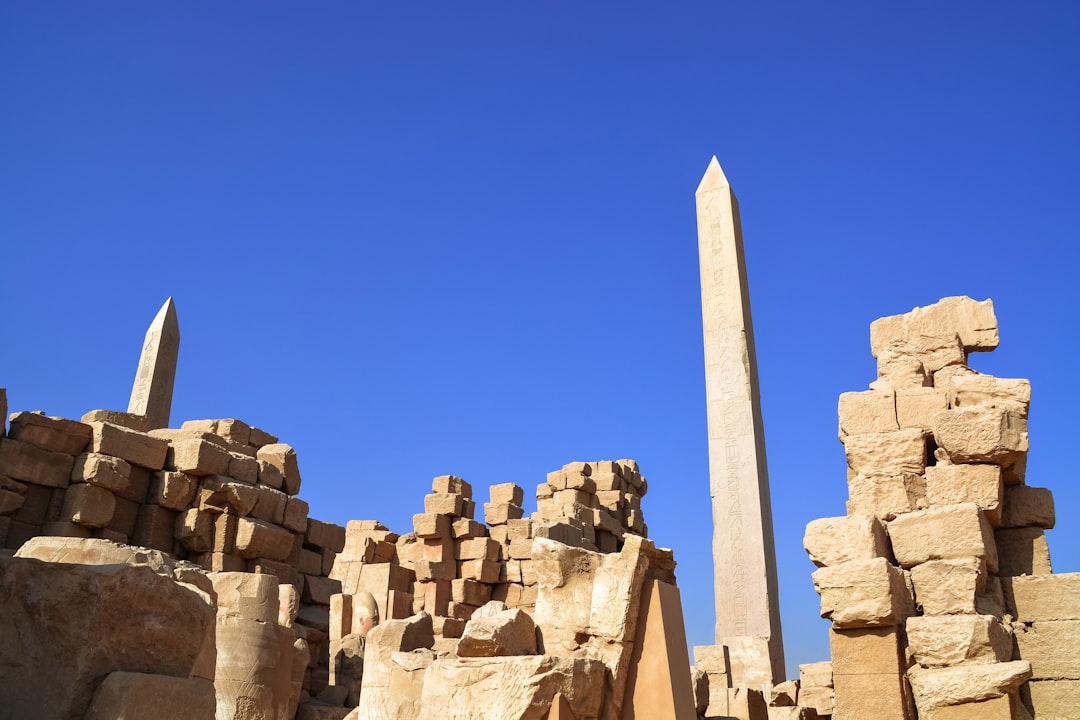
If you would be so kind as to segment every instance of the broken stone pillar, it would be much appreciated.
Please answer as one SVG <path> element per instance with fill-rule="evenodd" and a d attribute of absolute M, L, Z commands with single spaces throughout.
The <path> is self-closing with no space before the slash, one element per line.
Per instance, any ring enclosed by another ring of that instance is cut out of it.
<path fill-rule="evenodd" d="M 749 676 L 734 678 L 736 684 L 754 685 L 764 675 L 770 684 L 784 680 L 785 675 L 771 507 L 753 331 L 738 203 L 723 172 L 714 156 L 696 192 L 704 335 L 711 491 L 713 515 L 714 588 L 716 608 L 716 644 L 731 645 L 735 638 L 763 638 L 767 656 L 746 657 Z M 747 647 L 761 644 L 751 640 Z"/>

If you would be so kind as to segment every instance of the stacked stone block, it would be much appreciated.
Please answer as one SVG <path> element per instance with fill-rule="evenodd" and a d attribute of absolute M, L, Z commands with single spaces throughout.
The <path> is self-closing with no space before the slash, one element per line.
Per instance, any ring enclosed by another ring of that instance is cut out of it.
<path fill-rule="evenodd" d="M 618 552 L 627 533 L 647 537 L 647 530 L 641 509 L 641 499 L 647 491 L 647 481 L 641 476 L 636 462 L 629 460 L 591 462 L 575 462 L 547 475 L 547 482 L 537 486 L 537 511 L 533 516 L 534 524 L 545 529 L 537 535 L 556 539 L 565 543 L 600 552 Z"/>
<path fill-rule="evenodd" d="M 1032 675 L 1039 651 L 1022 647 L 1028 629 L 1002 590 L 1035 577 L 1056 578 L 1051 572 L 1044 530 L 1055 523 L 1050 491 L 1025 484 L 1030 384 L 1025 380 L 1002 379 L 978 373 L 967 366 L 969 352 L 994 350 L 999 339 L 992 303 L 956 297 L 901 315 L 880 319 L 871 325 L 871 346 L 878 363 L 878 377 L 868 391 L 841 395 L 839 431 L 847 455 L 849 498 L 846 517 L 817 520 L 808 525 L 804 545 L 818 569 L 813 576 L 823 616 L 831 619 L 833 714 L 838 719 L 870 717 L 911 719 L 1024 718 L 1033 708 L 1039 717 L 1038 694 L 1068 696 L 1069 687 L 1017 691 Z M 1051 654 L 1080 640 L 1053 627 L 1047 634 Z M 1061 675 L 1041 678 L 1050 683 L 1069 680 Z"/>

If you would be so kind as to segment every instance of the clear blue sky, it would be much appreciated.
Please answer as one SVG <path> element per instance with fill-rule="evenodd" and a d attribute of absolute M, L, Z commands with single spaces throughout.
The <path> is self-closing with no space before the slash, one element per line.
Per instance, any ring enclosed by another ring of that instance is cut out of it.
<path fill-rule="evenodd" d="M 167 295 L 175 296 L 183 338 L 172 420 L 239 416 L 296 446 L 313 515 L 334 522 L 374 517 L 405 533 L 434 475 L 453 472 L 480 487 L 513 480 L 531 493 L 547 472 L 573 460 L 636 458 L 651 482 L 644 513 L 655 541 L 676 550 L 690 644 L 710 643 L 713 622 L 704 383 L 693 192 L 711 156 L 717 154 L 741 202 L 762 384 L 788 665 L 827 658 L 827 638 L 800 538 L 808 520 L 845 513 L 845 464 L 836 433 L 836 397 L 875 379 L 867 329 L 871 320 L 961 293 L 996 301 L 1002 348 L 972 360 L 979 371 L 1033 380 L 1029 483 L 1053 489 L 1062 526 L 1049 534 L 1055 569 L 1080 572 L 1079 486 L 1074 458 L 1080 397 L 1076 382 L 1080 204 L 1080 7 L 1074 3 L 739 3 L 676 3 L 145 3 L 4 3 L 0 8 L 0 378 L 13 407 L 75 418 L 93 408 L 125 409 L 144 330 Z"/>

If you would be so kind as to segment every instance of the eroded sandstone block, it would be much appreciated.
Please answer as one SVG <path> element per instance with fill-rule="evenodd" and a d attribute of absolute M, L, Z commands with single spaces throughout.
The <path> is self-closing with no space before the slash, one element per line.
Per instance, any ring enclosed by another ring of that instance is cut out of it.
<path fill-rule="evenodd" d="M 910 669 L 907 673 L 920 716 L 930 713 L 934 708 L 993 699 L 1013 692 L 1025 681 L 1031 677 L 1032 670 L 1030 662 L 1022 661 L 982 664 L 968 664 L 944 668 L 925 669 L 917 666 Z"/>
<path fill-rule="evenodd" d="M 531 616 L 519 609 L 507 609 L 505 603 L 497 601 L 491 601 L 474 612 L 466 625 L 458 645 L 457 653 L 459 657 L 494 657 L 535 654 L 537 649 L 535 625 Z"/>
<path fill-rule="evenodd" d="M 166 675 L 116 671 L 106 676 L 96 690 L 84 720 L 141 720 L 145 718 L 168 718 L 172 720 L 207 720 L 215 714 L 215 694 L 213 682 L 206 679 L 177 677 Z"/>
<path fill-rule="evenodd" d="M 804 538 L 804 547 L 808 553 L 812 562 L 819 567 L 835 565 L 854 560 L 868 560 L 880 557 L 888 558 L 891 554 L 884 526 L 874 515 L 862 515 L 856 514 L 842 517 L 818 519 L 810 522 L 807 526 Z"/>
<path fill-rule="evenodd" d="M 965 663 L 988 663 L 1009 661 L 1012 656 L 1012 636 L 1003 626 L 998 618 L 988 615 L 952 615 L 932 617 L 908 617 L 906 625 L 909 650 L 918 664 L 925 668 L 950 666 Z"/>
<path fill-rule="evenodd" d="M 895 558 L 903 568 L 909 568 L 930 560 L 953 559 L 976 557 L 984 560 L 990 572 L 996 572 L 998 564 L 998 556 L 992 528 L 977 505 L 972 502 L 948 506 L 943 506 L 901 515 L 890 521 L 887 527 Z"/>
<path fill-rule="evenodd" d="M 812 575 L 815 589 L 821 597 L 821 616 L 832 620 L 834 628 L 855 628 L 898 625 L 914 612 L 910 577 L 905 571 L 892 565 L 882 557 L 869 560 L 856 560 L 818 569 Z"/>

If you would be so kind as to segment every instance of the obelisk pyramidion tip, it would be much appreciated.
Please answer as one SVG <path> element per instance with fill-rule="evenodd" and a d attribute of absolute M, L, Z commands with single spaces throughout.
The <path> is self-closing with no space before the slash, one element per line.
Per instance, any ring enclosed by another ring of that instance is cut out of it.
<path fill-rule="evenodd" d="M 707 168 L 697 189 L 696 194 L 700 194 L 705 192 L 730 186 L 728 181 L 716 157 L 713 156 Z"/>

